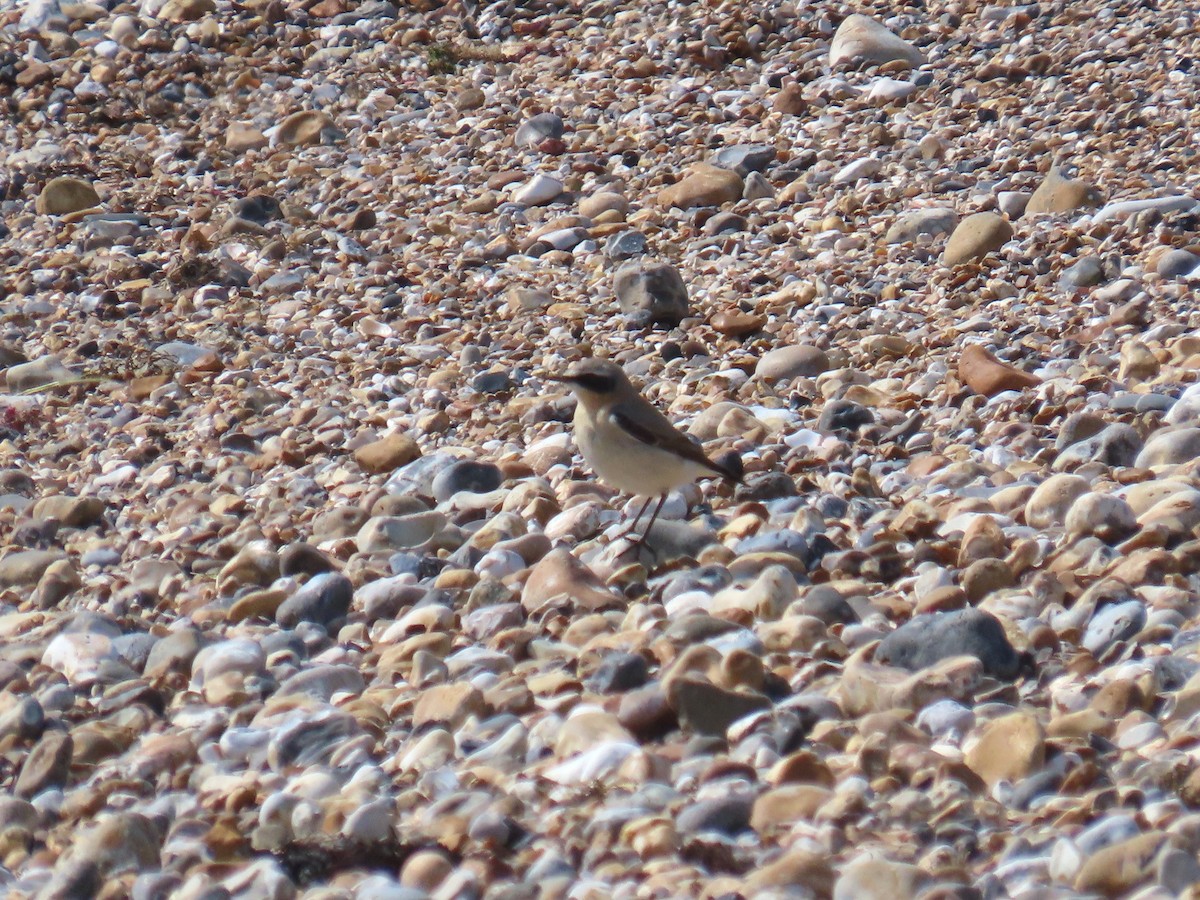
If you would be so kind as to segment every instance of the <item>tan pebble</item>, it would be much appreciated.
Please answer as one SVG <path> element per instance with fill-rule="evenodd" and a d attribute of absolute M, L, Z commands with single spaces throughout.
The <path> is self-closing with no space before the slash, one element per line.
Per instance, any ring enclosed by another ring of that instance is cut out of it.
<path fill-rule="evenodd" d="M 484 715 L 487 708 L 481 693 L 472 684 L 457 683 L 437 686 L 425 689 L 416 701 L 413 714 L 413 729 L 420 729 L 432 724 L 447 724 L 451 727 L 457 729 L 472 715 Z"/>
<path fill-rule="evenodd" d="M 493 212 L 501 201 L 499 196 L 496 192 L 488 190 L 475 197 L 465 202 L 462 207 L 465 212 L 476 214 L 485 214 Z"/>
<path fill-rule="evenodd" d="M 1070 713 L 1066 713 L 1053 718 L 1047 728 L 1047 736 L 1054 738 L 1069 738 L 1088 739 L 1094 734 L 1106 737 L 1113 735 L 1115 722 L 1096 710 L 1090 708 Z"/>
<path fill-rule="evenodd" d="M 630 67 L 629 77 L 642 78 L 648 78 L 659 74 L 660 70 L 659 65 L 651 57 L 643 56 L 636 59 Z"/>
<path fill-rule="evenodd" d="M 939 699 L 967 699 L 983 675 L 982 663 L 977 658 L 964 656 L 950 657 L 916 673 L 910 673 L 903 669 L 866 662 L 860 650 L 845 663 L 835 694 L 837 700 L 847 714 L 856 715 L 892 709 L 919 709 Z"/>
<path fill-rule="evenodd" d="M 1160 372 L 1161 364 L 1151 349 L 1141 342 L 1136 340 L 1129 340 L 1121 347 L 1119 376 L 1121 380 L 1134 384 L 1154 378 Z"/>
<path fill-rule="evenodd" d="M 593 226 L 590 231 L 593 238 L 600 239 L 627 230 L 629 226 L 626 222 L 626 214 L 615 209 L 611 209 L 600 212 L 593 217 Z"/>
<path fill-rule="evenodd" d="M 277 134 L 278 141 L 285 146 L 303 146 L 319 144 L 325 140 L 326 136 L 336 131 L 333 120 L 326 112 L 307 110 L 292 114 L 281 122 Z"/>
<path fill-rule="evenodd" d="M 432 893 L 453 870 L 453 864 L 445 853 L 433 850 L 420 850 L 406 860 L 400 871 L 400 884 L 404 887 L 413 888 Z"/>
<path fill-rule="evenodd" d="M 106 502 L 100 498 L 92 496 L 82 497 L 66 494 L 56 494 L 44 497 L 34 504 L 33 513 L 35 518 L 54 518 L 64 526 L 70 528 L 83 528 L 98 522 L 106 509 Z"/>
<path fill-rule="evenodd" d="M 581 688 L 579 680 L 562 671 L 552 671 L 529 676 L 526 679 L 526 685 L 531 692 L 541 697 L 550 697 L 567 693 L 575 693 Z"/>
<path fill-rule="evenodd" d="M 1023 511 L 1037 486 L 1031 484 L 1021 483 L 1007 486 L 993 494 L 989 499 L 990 504 L 997 513 L 1014 517 Z"/>
<path fill-rule="evenodd" d="M 751 826 L 759 835 L 777 828 L 790 826 L 794 822 L 812 819 L 820 807 L 830 799 L 832 792 L 829 788 L 816 784 L 785 784 L 762 793 L 756 800 L 751 817 Z"/>
<path fill-rule="evenodd" d="M 946 585 L 930 592 L 921 598 L 917 605 L 916 612 L 921 613 L 950 611 L 964 608 L 967 604 L 967 596 L 962 587 L 951 585 Z"/>
<path fill-rule="evenodd" d="M 763 517 L 755 513 L 747 512 L 736 517 L 725 525 L 718 533 L 719 539 L 723 541 L 732 539 L 736 540 L 751 536 L 759 531 L 763 524 Z"/>
<path fill-rule="evenodd" d="M 452 422 L 447 413 L 441 410 L 423 415 L 417 421 L 416 428 L 421 434 L 434 435 L 443 433 L 451 427 Z"/>
<path fill-rule="evenodd" d="M 801 344 L 791 346 L 781 347 L 764 354 L 755 367 L 755 376 L 766 381 L 789 380 L 803 376 L 809 377 L 818 376 L 831 370 L 832 362 L 828 354 L 820 348 L 810 345 Z"/>
<path fill-rule="evenodd" d="M 545 312 L 549 316 L 564 319 L 570 321 L 580 321 L 586 318 L 591 312 L 588 307 L 578 303 L 564 302 L 559 302 L 551 305 Z"/>
<path fill-rule="evenodd" d="M 929 875 L 916 866 L 868 854 L 860 856 L 842 868 L 834 890 L 834 897 L 853 897 L 857 900 L 894 900 L 901 897 L 914 897 L 918 895 L 922 886 L 929 880 Z"/>
<path fill-rule="evenodd" d="M 267 146 L 269 142 L 260 129 L 249 123 L 241 123 L 235 122 L 228 126 L 225 133 L 225 148 L 235 154 L 240 155 L 252 150 L 258 150 Z"/>
<path fill-rule="evenodd" d="M 962 574 L 962 588 L 968 601 L 974 604 L 996 591 L 1011 587 L 1015 581 L 1013 574 L 1006 562 L 1001 559 L 980 559 L 971 564 Z"/>
<path fill-rule="evenodd" d="M 1184 363 L 1186 368 L 1193 368 L 1192 362 L 1200 352 L 1200 335 L 1194 334 L 1181 336 L 1170 344 L 1168 348 L 1173 359 Z"/>
<path fill-rule="evenodd" d="M 943 140 L 936 135 L 931 133 L 923 136 L 918 143 L 918 149 L 923 159 L 928 160 L 941 159 L 944 155 L 946 151 L 946 146 Z"/>
<path fill-rule="evenodd" d="M 279 575 L 279 556 L 275 549 L 265 541 L 252 541 L 244 546 L 222 569 L 218 577 L 221 592 L 227 594 L 239 586 L 267 586 Z"/>
<path fill-rule="evenodd" d="M 991 787 L 1001 780 L 1016 782 L 1040 768 L 1045 757 L 1045 736 L 1043 728 L 1033 715 L 1023 712 L 1016 712 L 991 721 L 984 726 L 978 740 L 967 750 L 964 758 L 967 766 Z"/>
<path fill-rule="evenodd" d="M 468 87 L 459 93 L 453 102 L 456 109 L 460 111 L 473 111 L 485 105 L 486 101 L 486 96 L 481 89 L 473 87 Z"/>
<path fill-rule="evenodd" d="M 203 839 L 205 844 L 216 859 L 225 859 L 233 857 L 243 849 L 248 841 L 248 837 L 243 829 L 239 827 L 237 818 L 232 816 L 223 816 L 210 827 Z"/>
<path fill-rule="evenodd" d="M 765 317 L 735 309 L 726 309 L 719 311 L 711 317 L 710 323 L 715 330 L 724 335 L 735 337 L 744 337 L 760 330 L 767 322 Z"/>
<path fill-rule="evenodd" d="M 834 68 L 867 64 L 885 64 L 895 62 L 904 64 L 898 71 L 922 64 L 925 60 L 924 55 L 907 41 L 893 33 L 882 23 L 868 16 L 858 13 L 847 16 L 839 25 L 830 45 L 829 64 Z"/>
<path fill-rule="evenodd" d="M 372 473 L 387 473 L 417 459 L 421 454 L 420 448 L 412 438 L 405 434 L 393 433 L 363 446 L 354 451 L 355 461 L 366 471 Z"/>
<path fill-rule="evenodd" d="M 1193 769 L 1182 786 L 1179 791 L 1180 799 L 1192 809 L 1200 808 L 1200 766 Z"/>
<path fill-rule="evenodd" d="M 1089 491 L 1090 486 L 1084 478 L 1073 474 L 1057 474 L 1050 477 L 1035 489 L 1025 507 L 1025 521 L 1031 526 L 1037 528 L 1045 528 L 1052 525 L 1062 526 L 1071 507 L 1077 499 Z"/>
<path fill-rule="evenodd" d="M 635 742 L 634 737 L 620 723 L 615 715 L 597 710 L 572 714 L 561 726 L 556 737 L 554 747 L 557 757 L 564 758 L 583 752 L 605 741 Z"/>
<path fill-rule="evenodd" d="M 578 202 L 580 215 L 594 220 L 603 213 L 610 212 L 616 213 L 623 219 L 629 208 L 629 204 L 625 197 L 620 194 L 609 191 L 603 191 L 582 199 Z"/>
<path fill-rule="evenodd" d="M 772 102 L 773 109 L 785 115 L 803 115 L 809 110 L 809 105 L 803 96 L 803 86 L 795 82 L 791 82 L 784 85 L 775 96 Z"/>
<path fill-rule="evenodd" d="M 971 344 L 964 349 L 960 356 L 958 367 L 959 378 L 976 393 L 989 396 L 1005 391 L 1020 391 L 1041 384 L 1041 379 L 1031 373 L 1023 371 L 1002 362 L 979 344 Z"/>
<path fill-rule="evenodd" d="M 981 259 L 1001 247 L 1013 237 L 1013 229 L 1006 219 L 996 213 L 984 212 L 965 217 L 958 225 L 950 236 L 942 257 L 943 263 L 948 266 L 955 266 Z"/>
<path fill-rule="evenodd" d="M 54 70 L 47 64 L 36 60 L 30 60 L 17 75 L 15 81 L 18 87 L 31 88 L 55 78 Z"/>
<path fill-rule="evenodd" d="M 829 767 L 820 757 L 810 750 L 799 750 L 782 759 L 771 768 L 766 778 L 767 782 L 773 785 L 792 784 L 814 784 L 831 789 L 836 783 L 836 779 Z"/>
<path fill-rule="evenodd" d="M 53 730 L 45 733 L 25 758 L 12 790 L 17 797 L 30 798 L 49 788 L 64 787 L 68 784 L 72 758 L 79 759 L 74 753 L 74 742 L 72 736 L 65 731 Z"/>
<path fill-rule="evenodd" d="M 1178 497 L 1186 501 L 1195 489 L 1191 484 L 1180 479 L 1171 479 L 1146 481 L 1132 486 L 1125 493 L 1125 500 L 1140 519 L 1160 507 L 1173 497 Z"/>
<path fill-rule="evenodd" d="M 713 544 L 703 549 L 697 559 L 698 563 L 703 566 L 712 565 L 728 566 L 737 558 L 737 554 L 731 548 L 721 544 Z"/>
<path fill-rule="evenodd" d="M 862 343 L 862 348 L 875 357 L 888 358 L 901 358 L 909 356 L 917 350 L 916 346 L 909 339 L 898 335 L 880 334 L 866 337 Z"/>
<path fill-rule="evenodd" d="M 816 287 L 811 281 L 797 280 L 763 298 L 761 302 L 761 309 L 766 312 L 774 312 L 782 314 L 788 314 L 799 308 L 807 306 L 815 300 L 818 292 Z"/>
<path fill-rule="evenodd" d="M 950 460 L 947 455 L 939 453 L 923 453 L 914 458 L 905 469 L 909 474 L 919 477 L 929 476 L 950 464 Z M 927 508 L 932 509 L 925 501 L 916 500 L 909 503 L 918 503 Z"/>
<path fill-rule="evenodd" d="M 442 571 L 435 580 L 434 587 L 438 589 L 453 590 L 468 590 L 479 582 L 479 576 L 473 571 L 469 569 L 461 569 L 449 568 Z"/>
<path fill-rule="evenodd" d="M 554 604 L 560 604 L 567 607 L 594 610 L 617 604 L 617 596 L 605 589 L 600 579 L 588 568 L 568 551 L 560 548 L 549 553 L 532 568 L 522 590 L 521 601 L 526 610 L 536 614 Z"/>
<path fill-rule="evenodd" d="M 799 652 L 813 652 L 823 642 L 829 639 L 828 627 L 822 620 L 814 616 L 804 615 L 788 615 L 777 622 L 765 623 L 758 626 L 757 631 L 766 648 L 772 652 L 790 653 Z"/>
<path fill-rule="evenodd" d="M 788 890 L 795 885 L 804 885 L 818 897 L 832 897 L 835 878 L 835 870 L 829 859 L 805 849 L 791 849 L 770 863 L 753 871 L 745 877 L 745 893 L 750 896 L 776 889 Z"/>
<path fill-rule="evenodd" d="M 211 13 L 215 12 L 217 8 L 214 0 L 169 0 L 161 9 L 159 16 L 165 20 L 175 22 L 190 22 L 195 21 Z"/>
<path fill-rule="evenodd" d="M 739 687 L 757 691 L 762 689 L 765 676 L 763 664 L 760 657 L 743 649 L 735 649 L 724 657 L 720 666 L 719 681 L 725 687 L 734 689 Z"/>
<path fill-rule="evenodd" d="M 672 856 L 679 849 L 680 839 L 677 830 L 670 819 L 662 817 L 652 817 L 632 820 L 624 825 L 621 830 L 621 843 L 629 845 L 643 860 L 657 857 Z"/>
<path fill-rule="evenodd" d="M 658 206 L 665 208 L 676 207 L 686 209 L 702 206 L 718 206 L 740 200 L 743 190 L 743 180 L 737 173 L 701 162 L 695 166 L 677 183 L 659 192 L 657 199 Z"/>
<path fill-rule="evenodd" d="M 761 443 L 768 434 L 768 428 L 764 423 L 756 418 L 748 411 L 741 408 L 733 408 L 721 420 L 716 432 L 716 437 L 738 437 L 755 444 Z"/>
<path fill-rule="evenodd" d="M 1132 710 L 1143 708 L 1145 704 L 1145 698 L 1139 686 L 1133 681 L 1122 679 L 1110 682 L 1102 688 L 1091 700 L 1089 706 L 1106 718 L 1115 720 L 1125 715 Z"/>
<path fill-rule="evenodd" d="M 1008 549 L 1006 540 L 1001 529 L 993 517 L 980 515 L 971 521 L 963 535 L 958 560 L 959 567 L 968 566 L 973 562 L 988 558 L 999 558 L 1004 556 Z"/>
<path fill-rule="evenodd" d="M 77 212 L 99 206 L 101 202 L 100 198 L 91 182 L 72 176 L 62 176 L 49 180 L 38 195 L 35 205 L 36 211 L 41 214 L 60 215 Z"/>
<path fill-rule="evenodd" d="M 1168 836 L 1161 832 L 1149 832 L 1100 849 L 1087 858 L 1075 879 L 1073 887 L 1077 891 L 1109 897 L 1123 895 L 1153 876 L 1153 862 Z"/>
<path fill-rule="evenodd" d="M 7 826 L 0 834 L 0 858 L 6 859 L 14 856 L 18 858 L 25 858 L 33 845 L 33 836 L 29 829 L 21 826 Z"/>
<path fill-rule="evenodd" d="M 226 617 L 229 622 L 240 622 L 250 618 L 264 618 L 273 621 L 276 611 L 287 597 L 287 593 L 284 589 L 267 588 L 262 590 L 252 591 L 242 596 L 229 608 Z"/>
<path fill-rule="evenodd" d="M 1049 213 L 1060 214 L 1098 206 L 1102 198 L 1097 190 L 1089 183 L 1082 179 L 1065 177 L 1058 168 L 1053 167 L 1030 198 L 1025 210 L 1025 215 L 1029 216 Z"/>
<path fill-rule="evenodd" d="M 614 626 L 609 617 L 603 614 L 596 613 L 582 615 L 575 618 L 563 633 L 561 638 L 564 643 L 577 647 L 583 647 L 597 640 L 614 634 Z"/>
<path fill-rule="evenodd" d="M 912 538 L 926 537 L 932 534 L 942 520 L 941 514 L 927 502 L 919 498 L 908 502 L 901 510 L 892 523 L 893 529 L 899 533 Z M 925 462 L 932 467 L 927 470 L 927 466 L 917 466 L 915 461 L 909 467 L 910 474 L 919 476 L 937 470 L 946 461 L 926 458 Z"/>

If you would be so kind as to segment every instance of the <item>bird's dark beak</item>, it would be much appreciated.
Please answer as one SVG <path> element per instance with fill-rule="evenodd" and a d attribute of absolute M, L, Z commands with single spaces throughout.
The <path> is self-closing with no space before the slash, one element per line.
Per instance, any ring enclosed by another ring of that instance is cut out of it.
<path fill-rule="evenodd" d="M 573 384 L 576 379 L 572 376 L 564 374 L 562 375 L 557 375 L 549 374 L 544 376 L 546 380 L 560 383 Z"/>

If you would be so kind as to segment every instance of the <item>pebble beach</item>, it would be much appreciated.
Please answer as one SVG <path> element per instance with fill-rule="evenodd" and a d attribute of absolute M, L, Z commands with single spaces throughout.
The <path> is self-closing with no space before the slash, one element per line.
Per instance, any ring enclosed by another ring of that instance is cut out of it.
<path fill-rule="evenodd" d="M 0 895 L 31 900 L 908 900 L 1200 898 L 1200 146 L 1200 12 L 1182 0 L 1065 3 L 529 0 L 0 0 Z M 742 485 L 704 479 L 671 494 L 643 542 L 623 534 L 642 502 L 598 482 L 572 441 L 573 396 L 553 377 L 589 355 L 616 360 L 649 400 L 716 459 L 740 462 Z"/>

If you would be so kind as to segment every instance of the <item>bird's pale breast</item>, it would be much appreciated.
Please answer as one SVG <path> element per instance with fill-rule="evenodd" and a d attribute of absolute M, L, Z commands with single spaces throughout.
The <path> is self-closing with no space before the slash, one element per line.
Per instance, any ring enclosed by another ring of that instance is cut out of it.
<path fill-rule="evenodd" d="M 603 482 L 623 492 L 645 496 L 660 495 L 696 479 L 706 473 L 702 467 L 675 454 L 645 443 L 628 434 L 604 415 L 593 418 L 580 407 L 576 413 L 574 423 L 575 439 L 585 460 Z"/>

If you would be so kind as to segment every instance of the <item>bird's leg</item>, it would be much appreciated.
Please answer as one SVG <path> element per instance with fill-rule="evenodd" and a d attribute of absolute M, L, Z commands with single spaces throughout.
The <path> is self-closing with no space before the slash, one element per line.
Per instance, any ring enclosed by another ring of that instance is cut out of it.
<path fill-rule="evenodd" d="M 638 543 L 643 545 L 649 536 L 652 528 L 667 498 L 668 494 L 664 493 L 660 498 L 651 516 L 650 521 L 645 529 L 641 534 Z"/>
<path fill-rule="evenodd" d="M 643 505 L 629 525 L 621 534 L 620 537 L 628 538 L 628 536 L 634 532 L 637 523 L 652 501 L 653 497 L 648 497 Z"/>

